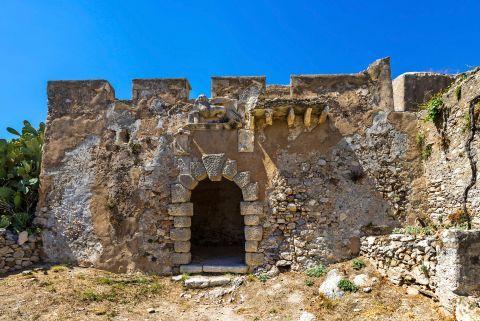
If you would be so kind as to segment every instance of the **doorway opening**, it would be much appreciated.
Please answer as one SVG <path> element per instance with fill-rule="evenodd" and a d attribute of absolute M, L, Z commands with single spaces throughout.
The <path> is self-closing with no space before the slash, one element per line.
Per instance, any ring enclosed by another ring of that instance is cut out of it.
<path fill-rule="evenodd" d="M 243 199 L 241 189 L 233 182 L 226 180 L 215 182 L 208 180 L 202 180 L 192 192 L 191 200 L 194 211 L 192 219 L 191 232 L 191 243 L 192 263 L 206 265 L 241 265 L 245 264 L 245 249 L 244 220 L 240 213 L 240 203 Z"/>

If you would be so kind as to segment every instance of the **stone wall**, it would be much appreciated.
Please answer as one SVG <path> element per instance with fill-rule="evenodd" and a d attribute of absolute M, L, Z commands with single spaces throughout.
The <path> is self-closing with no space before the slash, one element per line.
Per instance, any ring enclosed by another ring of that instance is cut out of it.
<path fill-rule="evenodd" d="M 473 227 L 480 227 L 480 192 L 479 183 L 476 179 L 477 173 L 473 176 L 470 160 L 479 168 L 480 164 L 477 155 L 480 145 L 478 130 L 474 133 L 471 143 L 468 142 L 471 130 L 469 123 L 469 110 L 471 103 L 480 96 L 480 73 L 477 69 L 467 73 L 458 75 L 448 91 L 441 95 L 443 103 L 442 111 L 436 123 L 423 121 L 419 122 L 418 134 L 424 141 L 420 147 L 424 152 L 424 175 L 427 193 L 422 203 L 422 208 L 436 224 L 456 225 L 465 221 L 461 217 L 465 201 L 471 217 Z M 472 181 L 472 177 L 476 180 L 465 199 L 465 190 Z M 478 103 L 475 108 L 475 119 L 476 127 L 479 126 L 478 119 Z M 425 118 L 425 111 L 421 111 L 418 115 L 419 119 Z M 470 145 L 471 153 L 467 152 L 467 144 Z"/>
<path fill-rule="evenodd" d="M 23 269 L 34 264 L 40 260 L 41 242 L 40 236 L 34 235 L 30 235 L 26 232 L 22 232 L 19 236 L 5 229 L 0 229 L 0 274 L 10 272 L 17 270 Z"/>
<path fill-rule="evenodd" d="M 433 296 L 437 286 L 438 280 L 436 276 L 437 266 L 437 254 L 440 244 L 434 236 L 407 235 L 401 234 L 393 234 L 384 236 L 370 236 L 362 238 L 361 254 L 369 258 L 373 265 L 377 268 L 381 275 L 387 277 L 393 284 L 412 286 L 428 295 Z"/>
<path fill-rule="evenodd" d="M 368 258 L 381 274 L 393 283 L 400 286 L 409 286 L 414 287 L 424 294 L 436 298 L 445 309 L 452 314 L 456 312 L 462 314 L 461 319 L 457 313 L 458 320 L 469 320 L 468 315 L 478 315 L 478 308 L 480 308 L 480 265 L 480 230 L 463 231 L 450 229 L 434 236 L 418 236 L 399 234 L 395 234 L 384 236 L 370 236 L 362 238 L 361 254 Z M 469 308 L 472 304 L 478 307 Z"/>

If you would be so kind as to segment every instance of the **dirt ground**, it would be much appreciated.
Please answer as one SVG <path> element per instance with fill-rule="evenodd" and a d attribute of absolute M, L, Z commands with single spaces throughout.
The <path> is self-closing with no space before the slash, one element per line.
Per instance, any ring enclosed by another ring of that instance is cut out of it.
<path fill-rule="evenodd" d="M 433 300 L 420 295 L 411 296 L 406 294 L 405 289 L 388 284 L 368 266 L 360 271 L 352 270 L 350 261 L 330 267 L 345 272 L 351 280 L 357 274 L 364 273 L 379 280 L 372 288 L 370 294 L 360 290 L 354 293 L 349 293 L 339 299 L 331 300 L 319 295 L 318 288 L 324 278 L 307 277 L 304 273 L 287 272 L 263 282 L 252 275 L 245 276 L 243 284 L 232 293 L 219 298 L 212 296 L 212 289 L 192 290 L 183 288 L 182 282 L 172 281 L 170 277 L 163 277 L 141 274 L 116 274 L 89 268 L 69 267 L 58 265 L 34 270 L 31 274 L 19 273 L 0 278 L 0 320 L 156 320 L 229 321 L 298 320 L 303 311 L 315 314 L 318 320 L 447 320 Z"/>

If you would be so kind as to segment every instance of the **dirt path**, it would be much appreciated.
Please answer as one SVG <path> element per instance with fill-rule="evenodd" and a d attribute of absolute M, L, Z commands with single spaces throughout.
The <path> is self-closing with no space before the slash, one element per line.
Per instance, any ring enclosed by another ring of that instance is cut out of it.
<path fill-rule="evenodd" d="M 318 294 L 318 288 L 324 278 L 310 278 L 300 273 L 288 272 L 263 282 L 252 276 L 247 276 L 243 284 L 234 292 L 220 297 L 215 297 L 216 292 L 211 289 L 201 290 L 185 290 L 181 282 L 172 281 L 170 277 L 158 277 L 141 274 L 121 275 L 92 269 L 55 266 L 26 275 L 18 274 L 0 278 L 0 320 L 159 320 L 226 321 L 297 320 L 304 311 L 315 314 L 318 320 L 446 320 L 432 300 L 419 295 L 415 296 L 406 296 L 405 289 L 392 286 L 381 280 L 368 266 L 361 272 L 350 270 L 347 262 L 334 267 L 353 277 L 355 273 L 365 273 L 378 277 L 380 281 L 373 286 L 370 293 L 359 291 L 349 294 L 338 300 L 330 300 Z M 304 283 L 307 279 L 314 283 L 309 286 Z"/>

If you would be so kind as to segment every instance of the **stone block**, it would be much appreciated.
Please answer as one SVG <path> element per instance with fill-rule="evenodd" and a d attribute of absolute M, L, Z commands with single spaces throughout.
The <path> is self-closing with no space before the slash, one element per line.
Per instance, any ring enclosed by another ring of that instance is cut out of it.
<path fill-rule="evenodd" d="M 253 252 L 257 252 L 258 250 L 258 241 L 246 241 L 245 244 L 245 251 L 248 252 L 252 253 Z"/>
<path fill-rule="evenodd" d="M 172 216 L 193 216 L 193 203 L 189 202 L 188 203 L 184 203 L 170 204 L 168 207 L 168 214 Z"/>
<path fill-rule="evenodd" d="M 264 264 L 264 254 L 262 253 L 246 253 L 245 257 L 246 261 L 246 264 L 250 266 L 258 266 Z"/>
<path fill-rule="evenodd" d="M 202 265 L 196 264 L 190 264 L 186 265 L 181 265 L 180 268 L 180 273 L 187 273 L 191 274 L 198 273 L 202 273 Z"/>
<path fill-rule="evenodd" d="M 254 201 L 258 200 L 259 189 L 258 188 L 258 183 L 256 182 L 252 183 L 247 184 L 242 190 L 243 200 L 246 201 Z"/>
<path fill-rule="evenodd" d="M 189 241 L 191 236 L 191 229 L 189 228 L 174 228 L 170 230 L 170 238 L 174 241 Z"/>
<path fill-rule="evenodd" d="M 178 216 L 174 217 L 174 226 L 177 228 L 190 227 L 191 225 L 191 217 L 189 216 Z"/>
<path fill-rule="evenodd" d="M 240 172 L 236 174 L 233 178 L 233 180 L 240 188 L 244 188 L 249 182 L 250 184 L 250 172 L 248 171 L 244 171 L 246 172 Z"/>
<path fill-rule="evenodd" d="M 179 242 L 174 242 L 174 251 L 177 253 L 186 253 L 190 252 L 191 247 L 191 243 L 188 241 L 177 241 Z"/>
<path fill-rule="evenodd" d="M 188 202 L 190 199 L 191 195 L 191 191 L 180 184 L 173 184 L 171 187 L 171 193 L 172 203 L 179 203 Z"/>
<path fill-rule="evenodd" d="M 171 254 L 172 264 L 176 265 L 180 265 L 189 264 L 191 261 L 191 253 L 173 253 Z"/>
<path fill-rule="evenodd" d="M 203 272 L 210 273 L 230 273 L 243 274 L 248 272 L 248 266 L 244 265 L 204 265 L 203 268 Z"/>
<path fill-rule="evenodd" d="M 227 160 L 225 163 L 222 173 L 223 177 L 231 181 L 237 174 L 237 162 L 234 160 Z"/>
<path fill-rule="evenodd" d="M 191 161 L 190 157 L 186 156 L 176 156 L 175 161 L 176 167 L 178 170 L 180 174 L 190 174 Z"/>
<path fill-rule="evenodd" d="M 191 168 L 191 175 L 198 181 L 200 181 L 206 178 L 207 178 L 207 173 L 205 168 L 202 162 L 191 162 L 190 166 Z"/>
<path fill-rule="evenodd" d="M 211 181 L 221 181 L 223 168 L 225 161 L 225 154 L 221 153 L 223 154 L 207 154 L 202 156 L 202 160 L 208 176 Z"/>
<path fill-rule="evenodd" d="M 254 131 L 249 129 L 239 129 L 238 132 L 238 152 L 254 152 Z"/>
<path fill-rule="evenodd" d="M 189 136 L 184 134 L 179 134 L 174 137 L 173 146 L 174 155 L 178 156 L 182 156 L 189 155 L 190 151 L 189 144 Z"/>
<path fill-rule="evenodd" d="M 240 209 L 241 215 L 263 215 L 263 202 L 257 201 L 255 202 L 241 202 L 240 205 Z"/>
<path fill-rule="evenodd" d="M 180 174 L 178 177 L 179 182 L 186 188 L 190 190 L 192 190 L 198 185 L 198 181 L 192 176 L 188 174 Z"/>
<path fill-rule="evenodd" d="M 263 233 L 263 229 L 262 226 L 245 226 L 244 229 L 245 235 L 245 239 L 248 241 L 258 241 L 262 240 Z"/>
<path fill-rule="evenodd" d="M 258 225 L 260 224 L 260 220 L 259 216 L 255 215 L 248 215 L 244 216 L 244 224 L 248 226 L 253 226 Z"/>

